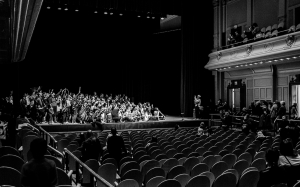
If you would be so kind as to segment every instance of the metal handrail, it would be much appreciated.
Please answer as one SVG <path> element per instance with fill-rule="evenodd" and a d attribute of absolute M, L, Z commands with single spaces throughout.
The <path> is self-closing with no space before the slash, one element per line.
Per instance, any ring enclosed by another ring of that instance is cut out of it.
<path fill-rule="evenodd" d="M 91 169 L 84 163 L 78 158 L 73 154 L 66 148 L 64 148 L 65 153 L 72 157 L 73 157 L 74 160 L 80 165 L 90 172 L 93 177 L 97 178 L 95 179 L 101 181 L 103 183 L 108 187 L 113 187 L 115 186 L 111 184 L 101 177 Z"/>
<path fill-rule="evenodd" d="M 38 128 L 40 128 L 41 136 L 48 142 L 46 143 L 50 143 L 51 146 L 55 149 L 57 148 L 57 140 L 55 140 L 55 139 L 51 134 L 46 131 L 41 127 Z"/>

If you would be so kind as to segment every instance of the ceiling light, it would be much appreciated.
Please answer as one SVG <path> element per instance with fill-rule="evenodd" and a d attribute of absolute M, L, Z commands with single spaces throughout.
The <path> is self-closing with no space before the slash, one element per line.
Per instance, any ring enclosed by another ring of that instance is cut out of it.
<path fill-rule="evenodd" d="M 148 20 L 150 17 L 151 16 L 147 16 Z"/>
<path fill-rule="evenodd" d="M 282 61 L 285 59 L 280 59 Z"/>
<path fill-rule="evenodd" d="M 110 12 L 110 15 L 113 15 L 113 12 Z"/>
<path fill-rule="evenodd" d="M 69 9 L 67 8 L 63 9 L 66 11 Z"/>
<path fill-rule="evenodd" d="M 279 60 L 274 60 L 276 62 Z"/>
<path fill-rule="evenodd" d="M 225 68 L 227 67 L 223 68 L 223 69 L 227 69 Z"/>
<path fill-rule="evenodd" d="M 161 20 L 164 20 L 164 17 L 161 17 Z"/>
<path fill-rule="evenodd" d="M 139 15 L 136 17 L 140 18 L 142 16 Z"/>
<path fill-rule="evenodd" d="M 248 64 L 245 64 L 245 66 L 248 66 Z"/>
<path fill-rule="evenodd" d="M 153 19 L 155 19 L 154 15 L 152 18 Z"/>
<path fill-rule="evenodd" d="M 290 60 L 290 58 L 285 58 L 288 60 Z"/>
<path fill-rule="evenodd" d="M 47 9 L 50 9 L 50 6 L 48 6 Z"/>
<path fill-rule="evenodd" d="M 218 69 L 214 69 L 217 71 L 218 71 Z"/>
<path fill-rule="evenodd" d="M 96 14 L 99 12 L 95 11 L 93 12 Z"/>
<path fill-rule="evenodd" d="M 58 6 L 58 10 L 61 10 L 60 6 L 59 8 Z"/>
<path fill-rule="evenodd" d="M 240 66 L 235 66 L 238 67 Z"/>
<path fill-rule="evenodd" d="M 227 67 L 230 69 L 232 67 Z"/>
<path fill-rule="evenodd" d="M 121 13 L 118 15 L 123 16 L 123 14 Z"/>
<path fill-rule="evenodd" d="M 249 64 L 251 66 L 254 64 Z"/>
<path fill-rule="evenodd" d="M 76 9 L 74 10 L 77 12 L 80 10 Z"/>
<path fill-rule="evenodd" d="M 255 65 L 259 64 L 255 62 L 254 65 Z"/>
<path fill-rule="evenodd" d="M 295 57 L 297 56 L 293 57 L 295 59 L 298 57 Z"/>
<path fill-rule="evenodd" d="M 242 67 L 245 65 L 240 65 Z"/>
<path fill-rule="evenodd" d="M 108 14 L 105 10 L 104 14 L 107 15 Z"/>
<path fill-rule="evenodd" d="M 261 60 L 260 64 L 264 64 L 263 63 Z M 270 60 L 269 62 L 271 62 Z"/>

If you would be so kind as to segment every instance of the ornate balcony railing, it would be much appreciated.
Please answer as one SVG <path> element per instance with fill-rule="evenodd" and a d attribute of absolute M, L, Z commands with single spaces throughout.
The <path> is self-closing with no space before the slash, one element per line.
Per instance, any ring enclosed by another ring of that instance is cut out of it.
<path fill-rule="evenodd" d="M 279 36 L 263 40 L 258 41 L 244 45 L 222 50 L 213 52 L 209 55 L 209 61 L 204 68 L 211 70 L 224 71 L 230 71 L 244 68 L 248 66 L 249 67 L 260 66 L 268 64 L 274 64 L 290 62 L 295 61 L 300 58 L 300 31 L 295 32 Z"/>

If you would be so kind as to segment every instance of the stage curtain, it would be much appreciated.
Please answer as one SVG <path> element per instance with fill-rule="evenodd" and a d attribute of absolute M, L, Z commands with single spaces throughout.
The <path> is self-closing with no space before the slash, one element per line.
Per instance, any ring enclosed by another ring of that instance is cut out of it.
<path fill-rule="evenodd" d="M 182 28 L 181 33 L 182 44 L 181 53 L 181 82 L 180 105 L 181 113 L 185 116 L 192 116 L 193 112 L 194 104 L 194 95 L 200 94 L 202 97 L 202 104 L 203 106 L 209 102 L 212 97 L 211 91 L 213 87 L 212 77 L 211 72 L 204 69 L 204 65 L 208 60 L 208 55 L 212 47 L 212 35 L 211 26 L 213 15 L 211 15 L 205 11 L 199 11 L 202 10 L 209 9 L 213 8 L 210 2 L 202 3 L 201 7 L 197 6 L 195 2 L 185 2 L 184 0 L 182 7 L 183 7 L 182 11 L 181 22 L 182 23 L 181 28 Z"/>

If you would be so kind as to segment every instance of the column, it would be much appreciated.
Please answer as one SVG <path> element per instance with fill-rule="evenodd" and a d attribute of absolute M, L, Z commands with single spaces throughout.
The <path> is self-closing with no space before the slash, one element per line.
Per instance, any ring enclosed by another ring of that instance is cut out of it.
<path fill-rule="evenodd" d="M 217 0 L 213 0 L 214 14 L 214 33 L 213 37 L 214 39 L 214 49 L 217 49 L 219 46 L 219 31 L 218 27 L 219 27 L 218 11 L 219 1 Z"/>
<path fill-rule="evenodd" d="M 283 21 L 286 26 L 286 7 L 287 3 L 286 0 L 278 0 L 279 5 L 278 16 L 278 23 L 282 21 Z"/>
<path fill-rule="evenodd" d="M 247 26 L 248 26 L 252 25 L 253 21 L 253 0 L 247 0 Z"/>

